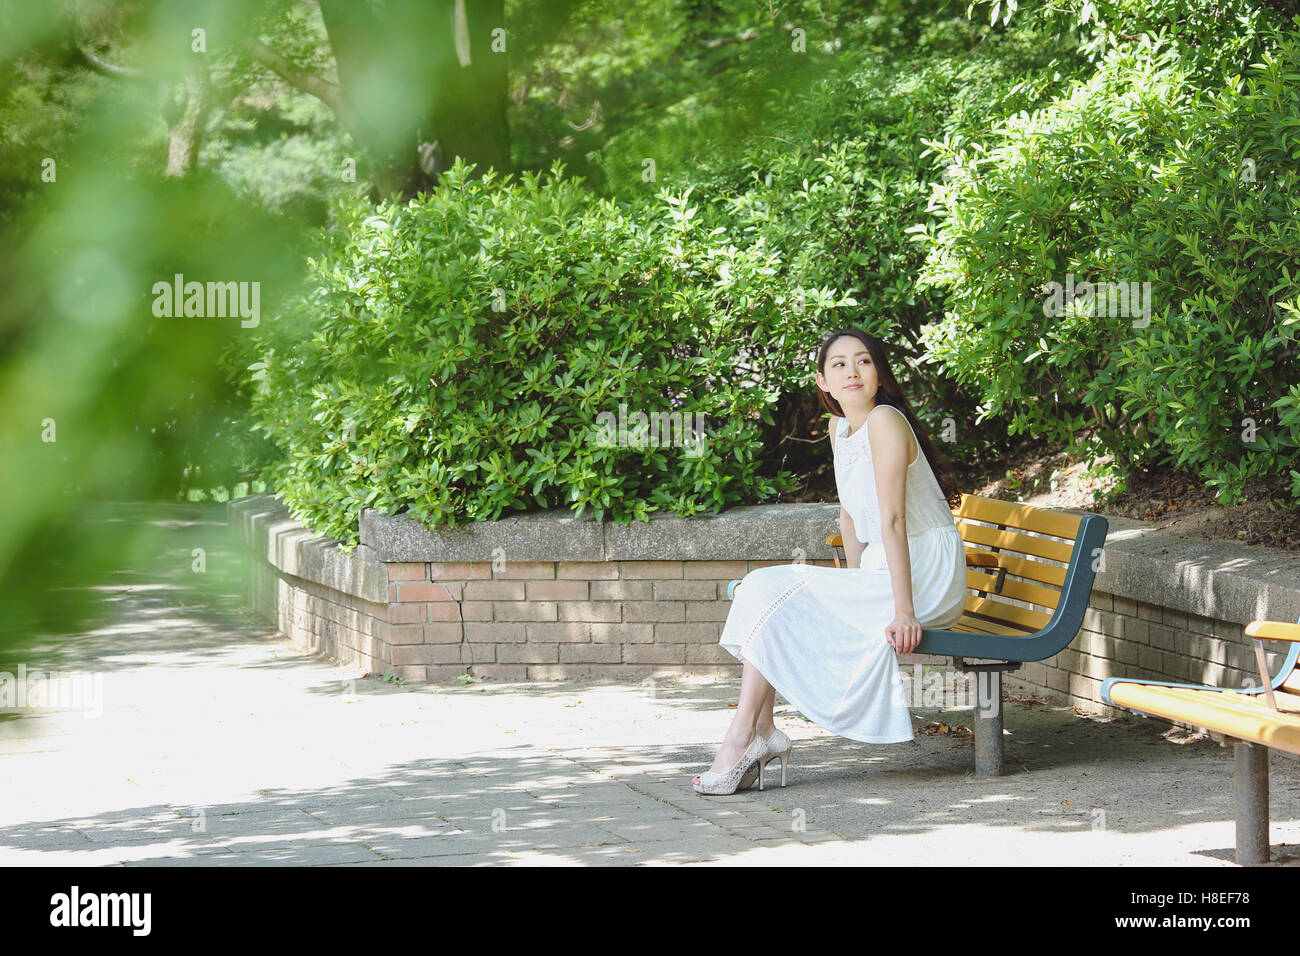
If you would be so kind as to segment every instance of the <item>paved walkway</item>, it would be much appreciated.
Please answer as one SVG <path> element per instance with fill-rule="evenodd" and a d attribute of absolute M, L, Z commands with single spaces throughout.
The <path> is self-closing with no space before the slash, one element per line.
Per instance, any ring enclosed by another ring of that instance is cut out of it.
<path fill-rule="evenodd" d="M 661 681 L 648 685 L 393 685 L 300 654 L 234 609 L 234 592 L 196 602 L 189 565 L 192 547 L 207 547 L 209 572 L 232 568 L 230 546 L 213 537 L 211 509 L 171 509 L 157 568 L 121 574 L 102 588 L 105 618 L 88 632 L 12 655 L 3 669 L 90 671 L 102 677 L 102 715 L 70 710 L 0 716 L 0 865 L 169 865 L 801 864 L 1232 865 L 1231 752 L 1203 739 L 1178 740 L 1155 721 L 1088 719 L 1063 708 L 1008 703 L 1008 776 L 976 778 L 969 737 L 921 735 L 910 745 L 870 746 L 834 737 L 782 707 L 777 720 L 796 741 L 788 787 L 708 799 L 693 793 L 688 777 L 706 767 L 728 721 L 739 682 Z M 1272 838 L 1279 865 L 1300 862 L 1300 767 L 1285 757 L 1273 756 Z M 968 722 L 969 713 L 914 712 L 916 725 Z M 133 521 L 156 513 L 125 509 Z"/>

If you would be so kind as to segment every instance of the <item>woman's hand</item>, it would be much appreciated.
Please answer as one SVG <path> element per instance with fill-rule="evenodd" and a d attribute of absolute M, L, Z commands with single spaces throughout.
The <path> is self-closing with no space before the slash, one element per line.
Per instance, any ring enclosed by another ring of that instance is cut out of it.
<path fill-rule="evenodd" d="M 886 641 L 900 654 L 910 653 L 920 643 L 922 636 L 922 628 L 914 613 L 898 613 L 885 630 Z"/>

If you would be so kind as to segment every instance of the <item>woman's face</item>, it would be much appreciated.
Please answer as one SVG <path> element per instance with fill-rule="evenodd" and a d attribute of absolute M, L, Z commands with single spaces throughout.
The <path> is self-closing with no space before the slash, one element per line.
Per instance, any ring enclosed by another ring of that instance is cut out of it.
<path fill-rule="evenodd" d="M 818 387 L 829 393 L 843 407 L 864 407 L 870 404 L 875 395 L 879 384 L 876 368 L 865 345 L 854 336 L 841 336 L 834 341 L 828 350 L 824 373 L 819 371 L 816 376 Z"/>

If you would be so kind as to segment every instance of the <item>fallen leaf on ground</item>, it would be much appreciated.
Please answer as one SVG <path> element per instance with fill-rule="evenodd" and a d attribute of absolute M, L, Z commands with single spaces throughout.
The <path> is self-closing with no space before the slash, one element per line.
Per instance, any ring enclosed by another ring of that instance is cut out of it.
<path fill-rule="evenodd" d="M 1039 695 L 1030 694 L 1022 696 L 1004 695 L 1004 702 L 1016 703 L 1028 705 L 1043 704 L 1047 703 L 1046 698 Z"/>
<path fill-rule="evenodd" d="M 932 722 L 920 728 L 920 733 L 928 735 L 938 735 L 959 736 L 963 737 L 974 736 L 970 728 L 960 725 L 951 725 L 941 722 Z"/>

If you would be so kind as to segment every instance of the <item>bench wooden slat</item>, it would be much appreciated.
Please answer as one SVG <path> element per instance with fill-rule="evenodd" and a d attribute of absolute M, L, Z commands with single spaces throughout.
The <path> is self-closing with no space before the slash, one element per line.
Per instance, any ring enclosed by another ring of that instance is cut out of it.
<path fill-rule="evenodd" d="M 980 619 L 964 614 L 952 628 L 957 631 L 1000 636 L 1022 637 L 1027 633 L 1024 629 L 1015 627 L 1002 623 Z"/>
<path fill-rule="evenodd" d="M 1267 705 L 1258 703 L 1252 708 L 1243 708 L 1236 702 L 1218 700 L 1223 695 L 1210 692 L 1118 682 L 1110 687 L 1110 699 L 1121 706 L 1134 708 L 1146 713 L 1206 728 L 1229 736 L 1300 755 L 1300 715 L 1283 714 L 1267 709 Z M 1232 696 L 1245 700 L 1259 700 L 1230 692 Z"/>
<path fill-rule="evenodd" d="M 1197 691 L 1183 688 L 1153 687 L 1146 685 L 1144 690 L 1159 691 L 1161 716 L 1220 732 L 1228 732 L 1213 721 L 1239 718 L 1253 722 L 1261 728 L 1270 724 L 1294 727 L 1300 733 L 1300 713 L 1292 710 L 1276 711 L 1268 706 L 1262 695 L 1245 695 L 1234 692 Z M 1256 739 L 1249 735 L 1241 739 Z M 1111 688 L 1121 687 L 1122 681 Z"/>
<path fill-rule="evenodd" d="M 1246 636 L 1258 639 L 1279 640 L 1285 641 L 1300 642 L 1300 624 L 1262 620 L 1255 620 L 1247 624 L 1244 631 Z"/>
<path fill-rule="evenodd" d="M 1049 510 L 1026 504 L 963 494 L 960 504 L 953 512 L 954 516 L 1032 531 L 1072 540 L 1077 537 L 1082 516 L 1059 511 Z"/>
<path fill-rule="evenodd" d="M 1064 567 L 1006 552 L 988 552 L 967 546 L 968 566 L 972 563 L 969 559 L 972 554 L 991 555 L 994 563 L 990 566 L 1006 570 L 1008 575 L 1015 575 L 1059 588 L 1063 587 L 1066 571 Z"/>
<path fill-rule="evenodd" d="M 1248 694 L 1226 689 L 1201 689 L 1170 687 L 1160 688 L 1170 700 L 1194 703 L 1200 702 L 1244 714 L 1259 716 L 1278 715 L 1268 705 L 1262 694 Z M 1294 703 L 1293 699 L 1288 695 L 1286 701 Z M 1293 713 L 1289 708 L 1285 713 Z M 1115 686 L 1124 683 L 1120 681 Z"/>
<path fill-rule="evenodd" d="M 967 586 L 981 592 L 1024 601 L 1052 610 L 1056 608 L 1060 595 L 1059 589 L 1053 589 L 1007 577 L 1002 581 L 999 589 L 998 574 L 968 569 L 967 574 Z"/>
<path fill-rule="evenodd" d="M 1044 628 L 1051 619 L 1050 614 L 1019 607 L 991 599 L 972 596 L 968 595 L 965 609 L 966 613 L 992 619 L 997 622 L 1018 627 L 1023 633 L 1032 634 Z"/>
<path fill-rule="evenodd" d="M 978 525 L 963 521 L 958 524 L 958 530 L 966 542 L 1051 560 L 1068 563 L 1073 547 L 1073 541 L 1027 535 L 1013 529 L 999 529 L 983 525 Z"/>

